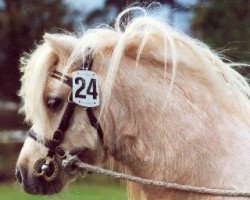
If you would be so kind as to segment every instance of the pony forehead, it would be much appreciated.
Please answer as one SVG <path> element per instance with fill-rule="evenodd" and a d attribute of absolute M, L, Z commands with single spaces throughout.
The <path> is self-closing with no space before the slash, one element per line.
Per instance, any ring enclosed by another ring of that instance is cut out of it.
<path fill-rule="evenodd" d="M 22 75 L 21 79 L 22 85 L 19 94 L 23 101 L 23 105 L 20 111 L 25 113 L 26 117 L 26 121 L 30 121 L 33 125 L 34 123 L 42 121 L 38 118 L 46 118 L 46 112 L 44 108 L 43 97 L 43 93 L 48 76 L 52 70 L 54 59 L 61 59 L 62 55 L 59 56 L 53 47 L 48 42 L 44 42 L 44 43 L 40 45 L 30 54 L 26 54 L 26 56 L 21 59 L 21 69 Z M 71 55 L 65 55 L 67 58 L 65 65 L 63 68 L 69 70 L 72 65 L 79 59 L 83 60 L 86 53 L 86 49 L 90 46 L 93 47 L 94 43 L 84 42 L 89 40 L 75 37 L 75 40 L 79 40 L 79 43 L 74 45 L 74 47 L 72 50 Z M 66 43 L 67 35 L 65 35 L 64 39 Z M 40 117 L 36 115 L 39 113 Z M 100 34 L 94 34 L 95 36 Z M 66 73 L 68 71 L 63 71 Z M 102 37 L 102 35 L 99 36 Z"/>

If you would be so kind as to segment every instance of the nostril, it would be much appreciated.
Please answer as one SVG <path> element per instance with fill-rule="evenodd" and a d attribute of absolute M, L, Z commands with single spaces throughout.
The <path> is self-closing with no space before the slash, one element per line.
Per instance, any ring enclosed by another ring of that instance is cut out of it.
<path fill-rule="evenodd" d="M 16 171 L 16 177 L 18 181 L 18 182 L 22 184 L 22 175 L 20 170 L 17 166 Z"/>

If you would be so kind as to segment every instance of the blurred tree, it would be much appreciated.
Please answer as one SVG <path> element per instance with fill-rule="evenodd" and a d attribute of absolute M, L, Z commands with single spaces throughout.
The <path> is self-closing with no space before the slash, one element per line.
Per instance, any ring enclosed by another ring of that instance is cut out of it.
<path fill-rule="evenodd" d="M 53 32 L 58 31 L 58 27 L 68 30 L 72 30 L 73 27 L 72 14 L 77 14 L 74 10 L 69 10 L 62 0 L 42 0 L 44 1 L 36 0 L 3 0 L 0 9 L 0 71 L 1 69 L 0 78 L 0 97 L 9 100 L 18 101 L 18 98 L 16 94 L 20 86 L 20 81 L 19 83 L 20 76 L 18 67 L 19 65 L 19 60 L 22 53 L 29 50 L 33 47 L 34 41 L 38 42 L 42 37 L 45 31 Z"/>
<path fill-rule="evenodd" d="M 212 47 L 222 51 L 226 56 L 235 61 L 250 62 L 250 0 L 200 0 L 200 4 L 195 11 L 195 17 L 192 26 L 194 33 Z M 248 70 L 242 73 L 250 73 L 250 70 Z"/>
<path fill-rule="evenodd" d="M 121 0 L 105 0 L 105 6 L 102 8 L 93 10 L 84 20 L 84 24 L 86 24 L 90 26 L 97 23 L 101 23 L 112 24 L 114 16 L 115 16 L 125 8 L 130 5 L 143 5 L 147 6 L 151 3 L 156 2 L 161 3 L 161 5 L 167 5 L 169 6 L 171 10 L 186 11 L 190 11 L 190 9 L 189 9 L 183 5 L 177 0 L 156 0 L 158 1 L 152 0 L 136 0 L 138 1 L 130 0 L 125 0 L 127 1 Z M 169 18 L 170 16 L 170 21 L 173 21 L 173 12 L 171 12 Z"/>

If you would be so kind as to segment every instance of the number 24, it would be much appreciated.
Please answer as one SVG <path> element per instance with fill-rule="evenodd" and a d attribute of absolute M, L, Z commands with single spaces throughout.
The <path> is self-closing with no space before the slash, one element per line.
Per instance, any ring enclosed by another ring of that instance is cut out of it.
<path fill-rule="evenodd" d="M 86 99 L 86 95 L 81 94 L 81 92 L 85 89 L 86 85 L 86 83 L 85 79 L 81 77 L 77 77 L 75 80 L 75 84 L 79 85 L 80 84 L 82 85 L 76 90 L 75 97 L 77 98 L 81 98 Z M 90 79 L 89 85 L 88 85 L 86 93 L 88 95 L 92 95 L 93 97 L 93 99 L 97 99 L 97 94 L 98 96 L 96 84 L 96 79 Z"/>

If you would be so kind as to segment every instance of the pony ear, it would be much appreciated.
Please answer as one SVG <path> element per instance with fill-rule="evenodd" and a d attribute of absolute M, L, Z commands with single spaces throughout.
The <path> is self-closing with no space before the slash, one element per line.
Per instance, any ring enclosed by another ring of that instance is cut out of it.
<path fill-rule="evenodd" d="M 73 37 L 73 36 L 58 34 L 51 34 L 45 33 L 44 37 L 43 35 L 44 40 L 55 52 L 59 57 L 61 56 L 65 56 L 65 55 L 69 56 L 71 52 L 72 52 L 77 41 L 77 38 Z"/>

